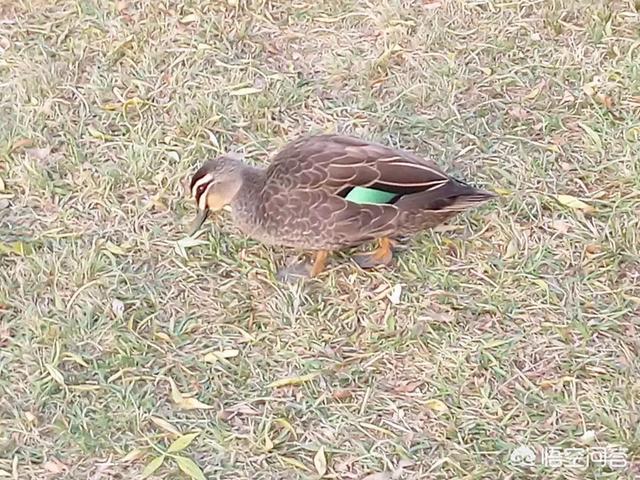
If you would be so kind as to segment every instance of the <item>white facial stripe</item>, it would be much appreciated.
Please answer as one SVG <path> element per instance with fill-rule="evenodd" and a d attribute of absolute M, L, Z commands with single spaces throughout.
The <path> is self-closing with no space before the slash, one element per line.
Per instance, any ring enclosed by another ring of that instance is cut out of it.
<path fill-rule="evenodd" d="M 209 183 L 213 178 L 213 174 L 209 173 L 204 176 L 198 180 L 197 180 L 192 189 L 191 193 L 194 198 L 199 185 L 200 187 L 202 184 Z"/>
<path fill-rule="evenodd" d="M 210 183 L 206 188 L 202 195 L 200 196 L 199 201 L 199 205 L 198 205 L 200 210 L 204 210 L 206 207 L 207 200 L 207 196 L 211 188 L 212 188 L 214 184 Z"/>

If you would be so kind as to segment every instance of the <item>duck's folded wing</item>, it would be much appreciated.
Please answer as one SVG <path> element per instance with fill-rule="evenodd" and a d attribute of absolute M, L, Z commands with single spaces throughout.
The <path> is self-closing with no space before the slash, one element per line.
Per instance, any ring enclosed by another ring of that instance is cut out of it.
<path fill-rule="evenodd" d="M 393 205 L 377 205 L 373 204 L 363 205 L 356 204 L 320 189 L 296 189 L 285 193 L 281 191 L 265 197 L 265 201 L 262 207 L 270 214 L 263 216 L 268 224 L 267 228 L 285 237 L 289 236 L 289 231 L 299 233 L 318 239 L 329 239 L 345 245 L 350 243 L 354 245 L 390 234 L 394 231 L 400 211 Z"/>
<path fill-rule="evenodd" d="M 332 135 L 323 135 L 303 138 L 289 144 L 275 156 L 267 172 L 267 181 L 286 189 L 322 189 L 330 193 L 345 196 L 353 187 L 364 187 L 401 195 L 409 194 L 438 189 L 449 183 L 451 179 L 432 162 L 409 153 L 351 137 Z"/>

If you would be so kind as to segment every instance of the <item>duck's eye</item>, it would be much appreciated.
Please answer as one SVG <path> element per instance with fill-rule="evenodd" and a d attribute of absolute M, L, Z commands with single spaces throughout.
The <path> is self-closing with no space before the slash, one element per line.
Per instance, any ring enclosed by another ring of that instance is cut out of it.
<path fill-rule="evenodd" d="M 197 189 L 197 194 L 200 195 L 205 191 L 206 187 L 206 185 L 200 185 Z"/>

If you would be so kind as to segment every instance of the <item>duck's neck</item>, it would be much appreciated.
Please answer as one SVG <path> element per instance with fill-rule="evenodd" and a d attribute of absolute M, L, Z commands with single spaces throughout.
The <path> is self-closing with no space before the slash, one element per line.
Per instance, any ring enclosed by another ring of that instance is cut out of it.
<path fill-rule="evenodd" d="M 251 234 L 258 224 L 260 218 L 259 211 L 262 202 L 261 196 L 265 180 L 265 169 L 246 165 L 242 168 L 241 175 L 242 181 L 239 189 L 231 203 L 232 213 L 234 220 L 238 227 L 246 233 Z"/>

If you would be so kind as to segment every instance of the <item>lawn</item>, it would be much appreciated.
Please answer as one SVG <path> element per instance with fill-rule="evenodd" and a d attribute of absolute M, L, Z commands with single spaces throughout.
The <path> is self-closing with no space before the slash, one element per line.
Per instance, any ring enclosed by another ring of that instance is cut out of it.
<path fill-rule="evenodd" d="M 0 479 L 134 479 L 156 467 L 151 478 L 368 480 L 526 478 L 563 479 L 635 479 L 640 471 L 640 1 L 291 0 L 159 0 L 4 0 L 0 6 Z M 342 132 L 410 150 L 433 159 L 447 171 L 501 196 L 409 241 L 389 268 L 362 272 L 345 252 L 332 256 L 328 271 L 315 280 L 286 285 L 276 280 L 276 269 L 299 252 L 265 247 L 238 234 L 226 213 L 209 222 L 195 239 L 186 239 L 185 228 L 196 213 L 184 185 L 202 161 L 229 150 L 240 151 L 250 163 L 265 164 L 282 145 L 304 133 Z M 526 445 L 538 455 L 531 466 L 512 461 L 511 452 Z M 556 448 L 563 456 L 558 460 L 542 458 Z"/>

